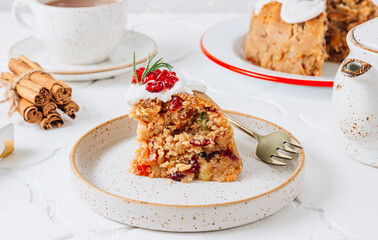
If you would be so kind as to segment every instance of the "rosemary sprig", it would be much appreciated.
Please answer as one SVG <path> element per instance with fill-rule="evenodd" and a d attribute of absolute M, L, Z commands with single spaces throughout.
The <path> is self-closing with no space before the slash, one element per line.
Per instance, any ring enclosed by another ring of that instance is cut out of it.
<path fill-rule="evenodd" d="M 141 79 L 142 77 L 142 82 L 143 80 L 147 75 L 147 71 L 148 71 L 151 60 L 157 55 L 157 51 L 150 59 L 150 55 L 147 56 L 147 61 L 146 65 L 145 70 L 143 73 Z"/>
<path fill-rule="evenodd" d="M 141 84 L 139 81 L 136 71 L 136 67 L 135 56 L 135 52 L 133 52 L 133 65 L 134 77 L 137 83 L 140 84 Z"/>
<path fill-rule="evenodd" d="M 143 79 L 151 72 L 163 67 L 168 69 L 170 71 L 174 68 L 169 64 L 164 62 L 162 58 L 159 59 L 150 67 L 152 60 L 157 56 L 158 52 L 157 52 L 150 57 L 148 54 L 146 66 L 144 71 L 141 77 L 140 82 L 137 76 L 136 70 L 135 57 L 135 53 L 134 51 L 133 66 L 134 76 L 138 84 L 143 85 Z"/>

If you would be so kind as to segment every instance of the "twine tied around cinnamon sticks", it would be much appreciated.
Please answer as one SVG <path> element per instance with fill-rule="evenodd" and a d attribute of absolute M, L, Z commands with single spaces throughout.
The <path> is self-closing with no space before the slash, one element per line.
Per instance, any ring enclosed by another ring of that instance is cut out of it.
<path fill-rule="evenodd" d="M 0 81 L 0 87 L 6 88 L 5 99 L 0 102 L 10 101 L 10 106 L 8 114 L 12 115 L 17 109 L 26 122 L 31 123 L 39 123 L 42 128 L 46 130 L 51 128 L 53 124 L 60 127 L 65 123 L 56 109 L 61 110 L 74 120 L 75 114 L 80 108 L 71 98 L 72 92 L 72 88 L 67 85 L 64 81 L 56 80 L 38 64 L 21 55 L 18 59 L 10 58 L 8 66 L 12 73 L 5 72 L 1 72 Z"/>
<path fill-rule="evenodd" d="M 25 78 L 36 72 L 40 72 L 48 74 L 46 72 L 36 69 L 32 70 L 30 70 L 30 71 L 19 76 L 15 79 L 13 83 L 7 81 L 0 78 L 0 86 L 1 88 L 5 88 L 7 89 L 5 95 L 8 97 L 4 98 L 6 99 L 0 100 L 0 104 L 9 100 L 10 106 L 8 113 L 8 116 L 11 117 L 14 112 L 18 110 L 19 105 L 20 97 L 18 93 L 17 92 L 16 88 L 20 81 Z"/>

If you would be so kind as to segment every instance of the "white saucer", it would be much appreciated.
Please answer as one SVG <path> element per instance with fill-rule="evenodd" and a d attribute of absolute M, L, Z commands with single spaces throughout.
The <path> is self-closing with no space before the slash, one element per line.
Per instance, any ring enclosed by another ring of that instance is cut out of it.
<path fill-rule="evenodd" d="M 46 48 L 42 42 L 36 38 L 30 37 L 22 40 L 13 45 L 10 49 L 8 54 L 9 58 L 16 58 L 20 55 L 24 55 L 33 61 L 37 62 L 48 72 L 52 73 L 55 78 L 58 79 L 68 81 L 81 81 L 107 78 L 124 73 L 130 70 L 132 66 L 133 51 L 136 53 L 136 63 L 139 64 L 146 61 L 148 54 L 153 55 L 157 50 L 157 45 L 153 39 L 143 34 L 133 31 L 127 31 L 122 41 L 115 51 L 109 56 L 108 60 L 97 64 L 83 65 L 72 65 L 60 63 L 53 59 L 55 58 L 49 55 Z"/>
<path fill-rule="evenodd" d="M 73 185 L 80 198 L 91 208 L 98 213 L 106 217 L 129 225 L 157 230 L 190 232 L 219 230 L 244 225 L 268 217 L 288 205 L 297 195 L 303 182 L 304 151 L 299 148 L 299 157 L 287 162 L 287 166 L 272 166 L 261 161 L 255 156 L 256 141 L 251 137 L 235 128 L 235 138 L 239 153 L 243 160 L 243 170 L 234 182 L 224 183 L 196 180 L 190 183 L 173 182 L 167 179 L 143 177 L 134 175 L 128 172 L 129 165 L 136 149 L 136 140 L 137 122 L 126 115 L 106 122 L 94 128 L 79 139 L 72 149 L 70 157 Z M 287 131 L 276 125 L 265 120 L 241 113 L 226 111 L 249 127 L 264 135 L 278 130 Z"/>
<path fill-rule="evenodd" d="M 259 79 L 297 85 L 328 87 L 332 87 L 335 76 L 339 66 L 339 64 L 330 62 L 325 62 L 322 76 L 309 76 L 285 73 L 267 69 L 254 65 L 245 59 L 243 48 L 244 40 L 248 31 L 250 22 L 250 17 L 248 16 L 222 22 L 209 29 L 202 37 L 200 44 L 202 52 L 211 60 L 217 64 L 232 71 L 248 76 Z"/>

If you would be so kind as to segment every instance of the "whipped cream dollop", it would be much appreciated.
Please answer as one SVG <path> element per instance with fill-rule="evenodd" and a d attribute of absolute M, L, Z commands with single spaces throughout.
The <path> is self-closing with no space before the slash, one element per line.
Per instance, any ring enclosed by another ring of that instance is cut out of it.
<path fill-rule="evenodd" d="M 200 92 L 205 93 L 207 89 L 203 83 L 196 81 L 184 81 L 180 79 L 180 80 L 176 82 L 174 86 L 170 89 L 166 89 L 160 92 L 151 92 L 147 90 L 145 85 L 135 84 L 131 84 L 125 95 L 126 102 L 130 105 L 134 104 L 140 100 L 145 99 L 152 99 L 156 98 L 164 102 L 168 102 L 174 94 L 183 93 L 193 94 L 193 91 L 197 91 Z"/>
<path fill-rule="evenodd" d="M 318 16 L 325 11 L 325 0 L 258 0 L 255 5 L 255 9 L 254 10 L 255 14 L 259 14 L 264 5 L 274 1 L 282 3 L 281 12 L 281 18 L 284 22 L 292 24 L 293 23 L 298 23 L 307 21 Z"/>

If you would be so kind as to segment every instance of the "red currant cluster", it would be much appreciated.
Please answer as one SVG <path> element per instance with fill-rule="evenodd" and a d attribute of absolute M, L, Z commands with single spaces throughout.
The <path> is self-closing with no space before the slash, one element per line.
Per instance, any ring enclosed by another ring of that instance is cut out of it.
<path fill-rule="evenodd" d="M 165 89 L 171 89 L 179 79 L 176 77 L 176 73 L 172 71 L 164 70 L 162 71 L 159 69 L 150 72 L 146 75 L 144 79 L 141 79 L 145 69 L 146 68 L 142 67 L 137 70 L 136 69 L 136 74 L 139 81 L 142 81 L 143 84 L 146 85 L 146 90 L 147 90 L 154 93 L 163 91 Z M 135 76 L 132 77 L 132 82 L 133 84 L 137 84 L 137 82 L 135 78 Z"/>

